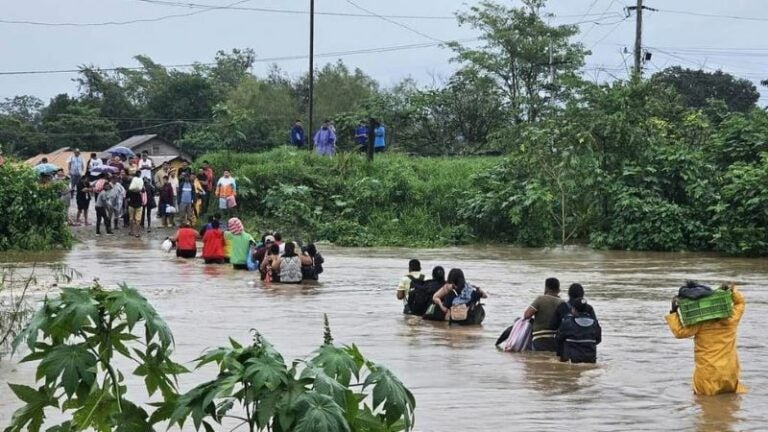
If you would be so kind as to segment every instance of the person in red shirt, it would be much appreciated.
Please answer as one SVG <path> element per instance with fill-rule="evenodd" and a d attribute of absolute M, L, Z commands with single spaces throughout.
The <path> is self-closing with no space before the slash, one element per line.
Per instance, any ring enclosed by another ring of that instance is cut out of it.
<path fill-rule="evenodd" d="M 177 257 L 191 259 L 196 257 L 197 253 L 197 249 L 196 240 L 200 238 L 199 233 L 191 227 L 188 221 L 185 221 L 174 236 L 169 239 L 176 244 L 176 253 Z"/>
<path fill-rule="evenodd" d="M 202 239 L 203 243 L 202 257 L 205 261 L 206 264 L 223 264 L 226 262 L 225 251 L 225 244 L 224 235 L 220 228 L 220 221 L 215 219 L 210 223 L 211 227 L 205 231 Z"/>

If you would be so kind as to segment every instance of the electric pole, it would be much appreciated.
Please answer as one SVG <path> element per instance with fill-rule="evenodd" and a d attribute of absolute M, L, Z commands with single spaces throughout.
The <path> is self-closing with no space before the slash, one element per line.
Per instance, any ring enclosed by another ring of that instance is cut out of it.
<path fill-rule="evenodd" d="M 634 52 L 634 64 L 633 75 L 639 78 L 642 74 L 643 58 L 642 37 L 643 31 L 643 10 L 656 11 L 658 10 L 643 5 L 643 0 L 637 0 L 637 6 L 630 6 L 626 8 L 628 18 L 630 11 L 636 11 L 636 30 Z"/>
<path fill-rule="evenodd" d="M 309 52 L 309 114 L 308 125 L 309 149 L 312 150 L 314 146 L 314 142 L 313 138 L 315 133 L 313 124 L 314 114 L 314 29 L 315 7 L 315 0 L 310 0 L 310 29 Z"/>
<path fill-rule="evenodd" d="M 637 0 L 636 13 L 636 29 L 634 53 L 634 74 L 638 77 L 640 77 L 642 73 L 642 66 L 641 62 L 642 50 L 642 20 L 643 14 L 642 14 L 644 6 L 643 5 L 643 0 Z"/>

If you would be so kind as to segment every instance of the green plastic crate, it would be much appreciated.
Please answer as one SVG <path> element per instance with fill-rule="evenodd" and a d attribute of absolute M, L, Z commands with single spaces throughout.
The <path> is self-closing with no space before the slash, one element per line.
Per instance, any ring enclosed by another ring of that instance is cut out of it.
<path fill-rule="evenodd" d="M 733 309 L 732 290 L 727 290 L 718 289 L 710 296 L 695 300 L 680 298 L 678 311 L 682 324 L 687 327 L 703 322 L 718 319 L 730 317 Z"/>

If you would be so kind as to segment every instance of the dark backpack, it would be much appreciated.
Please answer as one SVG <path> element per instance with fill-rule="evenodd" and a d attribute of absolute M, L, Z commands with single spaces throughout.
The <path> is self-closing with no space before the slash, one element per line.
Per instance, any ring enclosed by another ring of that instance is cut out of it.
<path fill-rule="evenodd" d="M 420 316 L 424 314 L 429 306 L 432 302 L 432 298 L 434 294 L 429 288 L 425 280 L 423 275 L 418 278 L 408 275 L 408 276 L 411 281 L 407 299 L 407 313 Z"/>

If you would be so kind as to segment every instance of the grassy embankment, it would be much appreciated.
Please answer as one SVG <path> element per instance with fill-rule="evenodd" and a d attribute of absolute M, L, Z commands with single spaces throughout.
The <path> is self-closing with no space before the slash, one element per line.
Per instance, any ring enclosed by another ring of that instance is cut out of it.
<path fill-rule="evenodd" d="M 472 228 L 458 215 L 464 199 L 471 192 L 473 175 L 496 164 L 499 158 L 453 157 L 422 158 L 395 154 L 377 155 L 372 165 L 362 155 L 345 153 L 332 158 L 322 158 L 308 152 L 283 148 L 264 153 L 248 154 L 218 153 L 201 156 L 198 161 L 209 160 L 219 175 L 225 167 L 232 171 L 240 187 L 239 214 L 253 234 L 279 229 L 286 237 L 307 240 L 324 240 L 346 246 L 410 246 L 423 247 L 470 243 L 475 239 Z"/>

